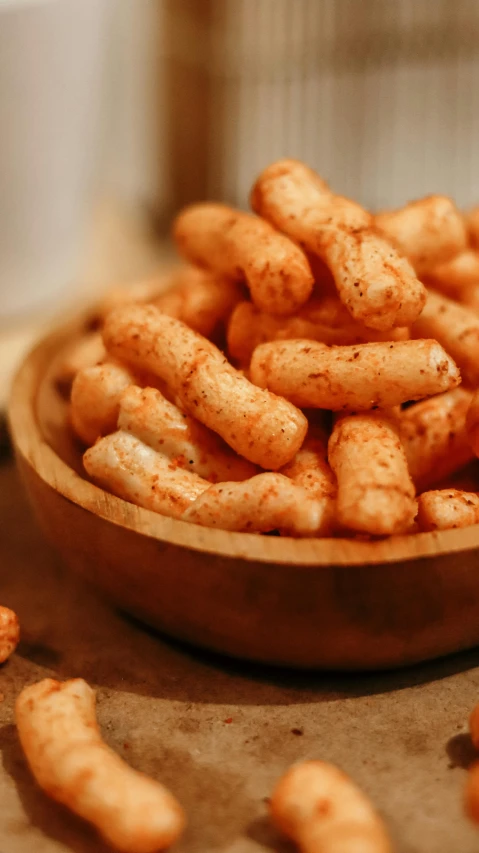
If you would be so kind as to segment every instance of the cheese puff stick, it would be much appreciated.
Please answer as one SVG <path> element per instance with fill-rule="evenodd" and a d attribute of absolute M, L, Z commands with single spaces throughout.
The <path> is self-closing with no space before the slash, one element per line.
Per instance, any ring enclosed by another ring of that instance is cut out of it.
<path fill-rule="evenodd" d="M 409 407 L 400 413 L 399 418 L 400 435 L 406 454 L 410 474 L 419 492 L 430 488 L 464 466 L 473 459 L 474 454 L 468 438 L 466 419 L 472 396 L 471 392 L 460 387 L 438 395 Z"/>
<path fill-rule="evenodd" d="M 477 457 L 479 457 L 479 391 L 476 391 L 473 396 L 466 417 L 466 425 L 469 441 L 472 449 Z"/>
<path fill-rule="evenodd" d="M 252 191 L 251 204 L 254 210 L 310 252 L 316 254 L 327 264 L 333 275 L 340 298 L 356 320 L 371 328 L 385 331 L 394 327 L 410 325 L 420 313 L 426 298 L 424 286 L 419 282 L 409 261 L 399 255 L 394 247 L 374 230 L 373 217 L 357 204 L 345 198 L 333 194 L 318 175 L 299 162 L 292 160 L 282 160 L 268 167 L 259 177 Z"/>
<path fill-rule="evenodd" d="M 250 368 L 251 380 L 260 387 L 267 388 L 303 408 L 322 408 L 330 410 L 388 408 L 407 401 L 419 399 L 454 388 L 460 381 L 460 375 L 455 363 L 435 340 L 424 340 L 370 343 L 347 346 L 330 347 L 313 341 L 293 340 L 261 344 L 253 353 Z"/>
<path fill-rule="evenodd" d="M 241 287 L 237 283 L 204 270 L 188 267 L 177 274 L 174 288 L 151 301 L 164 313 L 180 320 L 194 330 L 207 337 L 212 336 L 228 319 L 235 305 L 241 300 L 243 295 Z"/>
<path fill-rule="evenodd" d="M 228 350 L 231 356 L 243 364 L 249 362 L 253 351 L 260 344 L 272 340 L 301 339 L 315 340 L 331 345 L 347 345 L 378 340 L 403 340 L 409 337 L 408 329 L 394 329 L 388 332 L 379 332 L 369 329 L 362 324 L 356 322 L 338 299 L 328 297 L 324 299 L 311 300 L 293 317 L 283 318 L 275 317 L 259 310 L 251 302 L 240 302 L 233 311 L 229 321 L 227 334 Z"/>
<path fill-rule="evenodd" d="M 465 790 L 465 810 L 467 815 L 474 823 L 479 824 L 479 761 L 475 761 L 468 770 L 467 779 Z"/>
<path fill-rule="evenodd" d="M 179 518 L 188 507 L 210 484 L 199 476 L 176 465 L 173 461 L 152 449 L 135 437 L 124 431 L 117 431 L 97 441 L 95 445 L 87 450 L 83 457 L 84 466 L 89 476 L 100 485 L 117 496 L 137 505 L 170 517 Z"/>
<path fill-rule="evenodd" d="M 285 315 L 293 313 L 308 299 L 312 291 L 314 280 L 307 258 L 301 249 L 287 237 L 279 233 L 267 222 L 257 217 L 220 204 L 202 203 L 187 207 L 179 215 L 174 224 L 173 235 L 180 252 L 193 263 L 236 281 L 246 281 L 250 290 L 252 300 L 259 308 L 273 314 Z"/>
<path fill-rule="evenodd" d="M 179 838 L 185 825 L 183 810 L 175 798 L 163 785 L 128 766 L 101 738 L 95 714 L 95 693 L 83 679 L 73 679 L 63 683 L 47 678 L 23 689 L 16 700 L 15 715 L 19 738 L 32 774 L 45 793 L 94 825 L 102 837 L 115 848 L 126 853 L 154 853 L 169 846 Z"/>
<path fill-rule="evenodd" d="M 336 510 L 339 523 L 349 529 L 374 535 L 403 534 L 411 528 L 416 514 L 415 489 L 409 474 L 404 449 L 399 438 L 396 424 L 393 418 L 383 412 L 367 413 L 343 416 L 336 422 L 329 440 L 328 451 L 329 462 L 337 478 L 338 489 Z"/>
<path fill-rule="evenodd" d="M 263 468 L 278 469 L 291 460 L 301 445 L 307 430 L 307 421 L 304 415 L 290 403 L 266 391 L 261 391 L 232 366 L 218 349 L 206 339 L 191 330 L 179 321 L 161 314 L 154 306 L 133 306 L 118 309 L 107 317 L 104 329 L 104 344 L 112 354 L 130 363 L 150 370 L 165 381 L 177 396 L 184 410 L 217 433 L 240 455 Z"/>
<path fill-rule="evenodd" d="M 479 523 L 479 496 L 475 493 L 454 489 L 426 491 L 418 497 L 418 514 L 417 519 L 420 529 L 427 531 L 466 527 Z"/>
<path fill-rule="evenodd" d="M 4 663 L 11 655 L 18 644 L 20 637 L 20 631 L 18 618 L 15 612 L 4 606 L 0 606 L 0 664 Z"/>
<path fill-rule="evenodd" d="M 336 495 L 336 480 L 328 461 L 328 437 L 326 431 L 318 425 L 312 425 L 303 445 L 291 462 L 282 469 L 281 473 L 289 477 L 296 483 L 304 488 L 317 498 L 325 497 L 334 499 Z"/>
<path fill-rule="evenodd" d="M 469 236 L 470 241 L 473 246 L 479 248 L 479 205 L 470 210 L 466 215 L 466 226 Z"/>
<path fill-rule="evenodd" d="M 424 279 L 427 284 L 453 298 L 457 298 L 462 301 L 462 291 L 468 288 L 479 284 L 479 252 L 471 250 L 465 250 L 455 256 L 452 260 L 434 267 L 428 271 Z"/>
<path fill-rule="evenodd" d="M 281 469 L 281 473 L 290 478 L 293 482 L 302 487 L 313 497 L 325 503 L 323 530 L 332 530 L 334 525 L 335 509 L 335 504 L 337 489 L 336 478 L 328 462 L 328 437 L 325 430 L 316 425 L 311 426 L 303 445 L 290 463 Z"/>
<path fill-rule="evenodd" d="M 479 386 L 479 318 L 474 311 L 433 291 L 429 291 L 426 305 L 421 315 L 412 327 L 411 334 L 413 338 L 433 338 L 440 343 L 457 364 L 460 369 L 464 381 L 474 387 Z"/>
<path fill-rule="evenodd" d="M 238 456 L 216 435 L 165 398 L 158 390 L 130 385 L 122 394 L 119 409 L 118 428 L 134 435 L 155 450 L 173 459 L 178 466 L 194 472 L 210 482 L 246 480 L 258 473 L 257 468 L 246 460 Z"/>
<path fill-rule="evenodd" d="M 407 204 L 403 208 L 378 214 L 375 218 L 376 227 L 407 257 L 419 275 L 436 265 L 448 261 L 467 247 L 467 233 L 463 218 L 453 201 L 448 196 L 432 195 Z"/>
<path fill-rule="evenodd" d="M 465 792 L 465 810 L 467 815 L 474 823 L 479 824 L 479 761 L 475 761 L 468 771 Z"/>
<path fill-rule="evenodd" d="M 129 385 L 135 382 L 135 376 L 126 366 L 112 362 L 101 364 L 80 370 L 74 379 L 71 392 L 70 419 L 75 434 L 87 445 L 94 444 L 97 438 L 115 430 L 118 416 L 120 399 L 123 392 Z"/>
<path fill-rule="evenodd" d="M 305 761 L 290 768 L 278 782 L 273 792 L 269 806 L 272 820 L 279 830 L 296 843 L 303 853 L 392 853 L 392 847 L 388 839 L 384 825 L 369 800 L 347 775 L 333 765 L 320 761 Z"/>
<path fill-rule="evenodd" d="M 471 285 L 463 289 L 457 294 L 455 296 L 461 304 L 467 305 L 472 310 L 479 315 L 479 283 L 477 284 Z"/>
<path fill-rule="evenodd" d="M 229 483 L 225 482 L 212 486 L 198 497 L 183 514 L 183 520 L 204 526 L 243 532 L 266 532 L 277 529 L 286 535 L 301 536 L 325 535 L 330 525 L 327 501 L 314 499 L 302 488 L 281 474 L 266 472 L 240 483 Z"/>

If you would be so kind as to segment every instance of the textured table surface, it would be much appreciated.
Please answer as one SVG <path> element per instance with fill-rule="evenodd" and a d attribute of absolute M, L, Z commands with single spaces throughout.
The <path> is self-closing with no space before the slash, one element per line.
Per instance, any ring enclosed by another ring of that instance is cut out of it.
<path fill-rule="evenodd" d="M 340 764 L 371 795 L 386 820 L 398 853 L 478 853 L 479 833 L 464 819 L 461 802 L 466 766 L 473 753 L 466 733 L 468 712 L 479 698 L 479 650 L 398 673 L 360 676 L 290 674 L 234 663 L 180 646 L 151 633 L 115 611 L 64 570 L 35 527 L 10 459 L 0 463 L 0 601 L 18 610 L 24 635 L 16 654 L 0 671 L 0 853 L 100 853 L 106 849 L 87 826 L 50 801 L 36 788 L 23 759 L 13 723 L 13 702 L 23 685 L 49 675 L 60 679 L 83 675 L 97 690 L 99 719 L 105 739 L 132 764 L 168 784 L 186 808 L 190 826 L 177 850 L 184 853 L 242 853 L 291 850 L 269 826 L 265 801 L 278 775 L 291 763 L 302 758 L 320 757 Z"/>

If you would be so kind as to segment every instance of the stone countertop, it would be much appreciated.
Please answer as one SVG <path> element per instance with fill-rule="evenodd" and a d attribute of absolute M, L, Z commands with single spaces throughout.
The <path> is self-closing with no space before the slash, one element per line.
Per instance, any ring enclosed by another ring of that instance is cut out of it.
<path fill-rule="evenodd" d="M 293 674 L 230 661 L 179 645 L 155 634 L 113 609 L 63 568 L 36 528 L 10 458 L 0 463 L 0 602 L 16 609 L 22 624 L 22 641 L 15 655 L 0 670 L 0 853 L 106 853 L 106 848 L 88 826 L 48 799 L 36 787 L 25 764 L 13 724 L 13 699 L 24 685 L 49 675 L 59 679 L 82 676 L 97 689 L 99 721 L 105 738 L 129 763 L 166 783 L 184 805 L 190 823 L 177 853 L 247 853 L 292 850 L 269 825 L 265 801 L 279 775 L 295 760 L 317 757 L 338 763 L 367 791 L 385 818 L 398 853 L 478 853 L 479 833 L 463 816 L 462 799 L 466 765 L 474 757 L 467 733 L 468 714 L 479 698 L 479 650 L 395 673 L 357 675 Z"/>

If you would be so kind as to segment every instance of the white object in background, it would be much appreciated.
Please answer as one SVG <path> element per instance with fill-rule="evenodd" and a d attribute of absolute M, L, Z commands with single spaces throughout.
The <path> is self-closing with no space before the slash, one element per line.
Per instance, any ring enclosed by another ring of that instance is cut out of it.
<path fill-rule="evenodd" d="M 74 283 L 81 257 L 83 230 L 87 222 L 95 161 L 99 101 L 102 88 L 102 70 L 106 33 L 108 0 L 0 0 L 0 322 L 42 306 L 56 305 L 67 298 Z"/>

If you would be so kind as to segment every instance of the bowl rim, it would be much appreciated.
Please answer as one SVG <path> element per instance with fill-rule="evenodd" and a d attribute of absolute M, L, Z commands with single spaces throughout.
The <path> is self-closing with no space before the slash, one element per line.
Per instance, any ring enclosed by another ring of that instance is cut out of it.
<path fill-rule="evenodd" d="M 17 371 L 12 384 L 7 413 L 14 448 L 34 470 L 43 482 L 69 501 L 111 523 L 156 540 L 216 556 L 275 564 L 292 564 L 299 567 L 362 566 L 369 564 L 394 563 L 470 551 L 479 548 L 479 524 L 467 528 L 412 534 L 369 541 L 335 538 L 314 538 L 270 537 L 209 528 L 170 518 L 132 504 L 110 494 L 79 475 L 56 453 L 43 436 L 36 412 L 37 393 L 51 361 L 66 343 L 85 333 L 92 311 L 58 327 L 39 340 L 25 357 Z"/>

